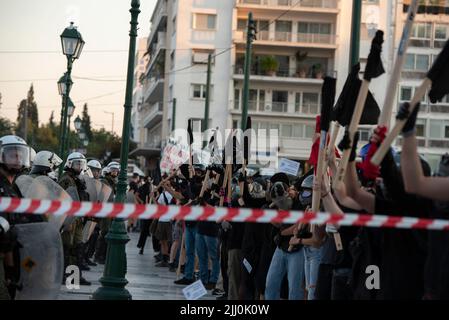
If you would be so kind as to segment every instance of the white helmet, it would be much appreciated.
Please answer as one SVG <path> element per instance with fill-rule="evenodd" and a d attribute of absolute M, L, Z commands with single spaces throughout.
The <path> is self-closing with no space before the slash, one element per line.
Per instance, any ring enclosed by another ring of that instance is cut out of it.
<path fill-rule="evenodd" d="M 27 145 L 26 141 L 21 138 L 17 136 L 12 135 L 8 135 L 0 138 L 0 163 L 6 166 L 10 170 L 19 171 L 25 168 L 30 168 L 30 160 L 31 148 Z"/>
<path fill-rule="evenodd" d="M 30 163 L 32 166 L 34 162 L 37 154 L 34 148 L 31 147 L 30 150 L 31 148 L 30 159 Z"/>
<path fill-rule="evenodd" d="M 69 155 L 65 164 L 65 169 L 72 169 L 79 174 L 83 172 L 87 168 L 86 163 L 86 159 L 84 155 L 78 152 L 74 152 Z"/>
<path fill-rule="evenodd" d="M 118 174 L 120 171 L 120 163 L 113 161 L 109 163 L 107 167 L 108 168 L 108 172 L 106 173 L 116 173 L 118 176 Z"/>
<path fill-rule="evenodd" d="M 89 160 L 91 161 L 87 162 L 87 166 L 90 168 L 92 168 L 100 170 L 102 169 L 102 167 L 99 161 L 95 160 Z"/>
<path fill-rule="evenodd" d="M 55 170 L 61 165 L 63 161 L 59 156 L 52 152 L 48 151 L 40 151 L 36 156 L 33 163 L 32 169 L 30 173 L 33 174 L 33 173 L 48 172 Z"/>

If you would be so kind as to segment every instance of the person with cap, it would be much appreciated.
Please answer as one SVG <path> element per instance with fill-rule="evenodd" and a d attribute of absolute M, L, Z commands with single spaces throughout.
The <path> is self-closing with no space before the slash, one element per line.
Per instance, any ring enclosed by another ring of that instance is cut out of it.
<path fill-rule="evenodd" d="M 84 226 L 84 218 L 76 217 L 73 221 L 68 230 L 64 230 L 61 235 L 64 249 L 64 264 L 66 268 L 69 265 L 77 265 L 80 271 L 80 284 L 85 285 L 91 285 L 91 283 L 84 278 L 81 272 L 84 270 L 88 271 L 90 269 L 84 261 L 84 247 L 82 241 L 82 234 Z M 89 195 L 86 190 L 86 185 L 84 181 L 80 179 L 80 175 L 85 171 L 87 162 L 84 155 L 77 152 L 72 152 L 67 158 L 67 160 L 64 166 L 64 172 L 59 181 L 61 187 L 66 190 L 70 189 L 75 190 L 79 201 L 89 201 Z M 63 279 L 63 283 L 65 283 L 65 279 Z"/>
<path fill-rule="evenodd" d="M 298 225 L 292 225 L 278 224 L 274 223 L 273 225 L 276 230 L 276 234 L 274 240 L 276 248 L 271 261 L 266 280 L 265 299 L 270 300 L 280 300 L 282 279 L 287 275 L 288 281 L 288 300 L 304 300 L 304 256 L 302 244 L 296 245 L 290 248 L 290 240 L 293 235 L 297 233 Z M 279 210 L 291 210 L 293 202 L 288 195 L 289 180 L 287 175 L 283 173 L 277 173 L 271 179 L 272 186 L 270 192 L 271 203 L 268 208 Z"/>

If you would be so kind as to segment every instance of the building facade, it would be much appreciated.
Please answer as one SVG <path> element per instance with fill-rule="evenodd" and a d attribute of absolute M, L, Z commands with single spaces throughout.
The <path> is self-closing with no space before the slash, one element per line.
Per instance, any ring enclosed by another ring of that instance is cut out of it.
<path fill-rule="evenodd" d="M 449 1 L 421 1 L 415 21 L 406 60 L 404 65 L 398 90 L 397 106 L 406 101 L 410 101 L 414 93 L 449 37 Z M 421 107 L 417 122 L 417 132 L 419 151 L 426 159 L 433 169 L 437 168 L 442 155 L 448 152 L 449 146 L 449 97 L 445 97 L 441 103 L 431 104 L 426 94 L 421 103 Z M 397 48 L 406 17 L 407 4 L 411 1 L 397 1 L 395 43 Z M 400 137 L 396 142 L 398 149 L 402 143 Z"/>

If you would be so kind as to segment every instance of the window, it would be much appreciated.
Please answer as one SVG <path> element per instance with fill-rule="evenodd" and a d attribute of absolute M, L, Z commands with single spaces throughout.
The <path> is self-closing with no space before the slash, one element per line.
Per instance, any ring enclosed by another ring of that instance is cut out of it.
<path fill-rule="evenodd" d="M 288 100 L 288 92 L 286 91 L 273 91 L 272 96 L 272 111 L 275 112 L 287 112 Z"/>
<path fill-rule="evenodd" d="M 446 124 L 444 128 L 444 138 L 445 138 L 449 139 L 449 124 Z"/>
<path fill-rule="evenodd" d="M 193 84 L 191 85 L 192 89 L 192 98 L 199 99 L 205 99 L 206 97 L 206 85 L 198 84 Z M 210 100 L 214 99 L 213 98 L 213 85 L 211 85 L 210 91 Z"/>
<path fill-rule="evenodd" d="M 304 125 L 302 124 L 295 124 L 293 128 L 293 137 L 298 138 L 302 138 L 304 135 Z"/>
<path fill-rule="evenodd" d="M 239 127 L 239 121 L 238 120 L 234 120 L 232 121 L 233 129 L 238 129 Z"/>
<path fill-rule="evenodd" d="M 430 23 L 415 23 L 413 26 L 411 36 L 413 38 L 426 39 L 430 39 L 431 37 L 431 30 L 432 24 Z"/>
<path fill-rule="evenodd" d="M 411 101 L 412 97 L 412 87 L 401 87 L 400 94 L 400 101 Z"/>
<path fill-rule="evenodd" d="M 370 130 L 366 129 L 361 129 L 359 130 L 360 138 L 359 140 L 364 142 L 368 142 L 370 137 Z"/>
<path fill-rule="evenodd" d="M 327 35 L 331 34 L 331 24 L 329 23 L 317 23 L 299 22 L 298 25 L 298 33 L 302 33 L 323 34 L 327 34 Z"/>
<path fill-rule="evenodd" d="M 194 29 L 205 30 L 215 30 L 216 28 L 216 15 L 212 14 L 202 14 L 196 13 L 194 16 Z"/>
<path fill-rule="evenodd" d="M 234 99 L 235 103 L 234 104 L 234 108 L 235 110 L 239 110 L 240 108 L 240 91 L 239 89 L 235 89 L 234 94 Z"/>
<path fill-rule="evenodd" d="M 213 54 L 212 55 L 211 63 L 214 64 L 215 60 L 214 55 L 215 50 L 199 49 L 193 49 L 192 52 L 192 63 L 195 64 L 207 64 L 208 62 L 208 58 L 209 54 Z"/>
<path fill-rule="evenodd" d="M 173 70 L 175 65 L 175 51 L 173 50 L 170 55 L 170 69 Z"/>
<path fill-rule="evenodd" d="M 439 24 L 435 25 L 435 40 L 446 40 L 447 38 L 447 25 L 437 25 Z"/>
<path fill-rule="evenodd" d="M 427 71 L 429 68 L 429 55 L 416 55 L 416 70 L 425 71 Z"/>
<path fill-rule="evenodd" d="M 193 97 L 196 98 L 201 98 L 201 96 L 202 86 L 200 85 L 193 85 Z"/>
<path fill-rule="evenodd" d="M 297 92 L 295 95 L 295 112 L 298 113 L 300 112 L 301 100 L 301 93 Z"/>
<path fill-rule="evenodd" d="M 317 93 L 310 93 L 304 92 L 303 94 L 302 113 L 307 114 L 318 114 L 319 94 Z"/>
<path fill-rule="evenodd" d="M 441 131 L 443 131 L 444 121 L 442 120 L 430 120 L 430 138 L 439 139 L 443 138 L 443 134 L 445 135 L 445 131 L 444 133 Z"/>
<path fill-rule="evenodd" d="M 315 126 L 313 125 L 306 125 L 306 129 L 305 138 L 312 138 L 315 132 Z"/>
<path fill-rule="evenodd" d="M 293 130 L 293 126 L 290 124 L 282 124 L 281 136 L 284 137 L 288 137 L 288 138 L 292 137 Z"/>
<path fill-rule="evenodd" d="M 419 137 L 425 137 L 426 129 L 425 131 L 426 125 L 426 121 L 423 119 L 418 119 L 416 123 L 416 136 Z"/>

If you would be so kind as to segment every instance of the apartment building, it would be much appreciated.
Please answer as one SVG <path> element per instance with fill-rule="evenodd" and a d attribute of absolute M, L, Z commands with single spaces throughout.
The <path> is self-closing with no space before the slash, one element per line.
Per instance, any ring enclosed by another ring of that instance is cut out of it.
<path fill-rule="evenodd" d="M 208 53 L 214 55 L 212 63 L 209 121 L 208 128 L 240 128 L 247 17 L 250 11 L 256 23 L 257 37 L 253 44 L 248 114 L 253 117 L 253 129 L 278 129 L 280 137 L 279 156 L 303 162 L 309 157 L 315 125 L 315 117 L 320 112 L 322 78 L 327 75 L 337 77 L 337 95 L 341 91 L 348 73 L 351 29 L 352 1 L 332 0 L 241 0 L 219 1 L 189 0 L 159 0 L 151 17 L 152 24 L 146 45 L 148 58 L 143 79 L 140 113 L 140 146 L 131 153 L 146 159 L 157 159 L 170 135 L 175 129 L 186 128 L 189 119 L 194 119 L 194 131 L 199 131 L 204 117 Z M 398 15 L 405 19 L 406 12 L 397 9 L 400 5 L 395 0 L 364 0 L 363 5 L 360 56 L 363 63 L 369 52 L 372 37 L 379 28 L 385 31 L 385 41 L 382 53 L 386 74 L 372 82 L 371 89 L 378 103 L 382 105 L 389 75 L 395 55 L 398 30 L 403 30 L 394 22 Z M 370 131 L 362 128 L 362 141 L 368 139 Z"/>
<path fill-rule="evenodd" d="M 420 1 L 420 5 L 411 36 L 410 43 L 398 90 L 398 107 L 402 102 L 410 101 L 414 94 L 415 89 L 419 86 L 426 73 L 446 42 L 449 35 L 449 1 Z M 442 155 L 449 151 L 449 97 L 445 97 L 441 103 L 431 104 L 426 95 L 421 102 L 421 108 L 417 122 L 417 131 L 419 151 L 427 160 L 433 169 L 437 168 Z M 406 17 L 406 12 L 409 1 L 397 1 L 395 43 L 397 48 Z M 396 142 L 399 149 L 401 145 L 400 137 Z"/>

